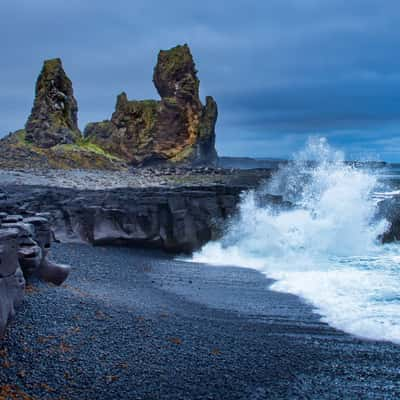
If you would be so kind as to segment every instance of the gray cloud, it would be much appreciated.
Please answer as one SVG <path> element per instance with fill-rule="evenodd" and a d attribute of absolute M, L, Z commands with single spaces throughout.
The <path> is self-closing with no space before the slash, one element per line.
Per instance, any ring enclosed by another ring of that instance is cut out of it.
<path fill-rule="evenodd" d="M 186 42 L 190 44 L 199 70 L 202 95 L 214 95 L 220 106 L 217 142 L 221 154 L 269 156 L 287 156 L 301 145 L 307 135 L 315 133 L 326 134 L 335 145 L 347 149 L 349 153 L 376 150 L 389 159 L 400 159 L 396 151 L 387 151 L 400 132 L 400 59 L 397 55 L 400 32 L 398 25 L 400 6 L 397 1 L 357 0 L 350 1 L 334 0 L 271 0 L 263 2 L 251 0 L 190 2 L 178 0 L 163 1 L 139 0 L 90 1 L 86 0 L 5 0 L 2 4 L 0 31 L 2 54 L 0 62 L 0 132 L 5 133 L 22 127 L 32 104 L 34 82 L 44 59 L 58 56 L 63 59 L 65 68 L 73 81 L 80 108 L 80 122 L 82 129 L 89 120 L 101 120 L 110 116 L 118 93 L 126 89 L 130 98 L 149 98 L 158 96 L 151 81 L 157 50 Z"/>

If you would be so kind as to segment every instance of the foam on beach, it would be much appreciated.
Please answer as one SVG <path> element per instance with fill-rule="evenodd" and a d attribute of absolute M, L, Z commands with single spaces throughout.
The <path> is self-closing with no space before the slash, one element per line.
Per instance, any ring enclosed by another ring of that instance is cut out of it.
<path fill-rule="evenodd" d="M 276 281 L 272 289 L 299 295 L 313 305 L 324 321 L 337 328 L 364 338 L 393 341 L 400 344 L 400 273 L 399 269 L 400 253 L 397 245 L 382 246 L 376 238 L 385 231 L 388 223 L 384 220 L 375 220 L 377 199 L 394 193 L 379 187 L 379 180 L 373 173 L 345 164 L 343 154 L 331 148 L 323 138 L 310 140 L 306 149 L 300 153 L 293 164 L 282 168 L 267 186 L 256 192 L 250 192 L 242 198 L 239 215 L 232 220 L 224 236 L 220 241 L 209 243 L 192 257 L 194 261 L 210 263 L 216 265 L 234 265 L 258 269 Z M 279 194 L 294 204 L 293 208 L 279 211 L 263 204 L 259 200 L 263 193 Z M 311 159 L 317 163 L 307 163 Z"/>

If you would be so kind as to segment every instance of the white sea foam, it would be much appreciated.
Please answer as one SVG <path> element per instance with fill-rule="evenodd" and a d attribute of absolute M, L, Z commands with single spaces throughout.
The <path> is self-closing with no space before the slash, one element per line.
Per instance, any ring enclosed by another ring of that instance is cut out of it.
<path fill-rule="evenodd" d="M 395 191 L 380 192 L 378 191 L 373 194 L 373 196 L 375 199 L 382 200 L 387 198 L 391 198 L 395 196 L 399 196 L 400 194 L 400 190 L 393 190 Z M 399 178 L 398 175 L 397 178 Z"/>
<path fill-rule="evenodd" d="M 365 338 L 387 340 L 400 343 L 400 252 L 397 245 L 381 246 L 375 238 L 386 229 L 387 221 L 375 221 L 376 201 L 373 195 L 377 185 L 377 178 L 372 174 L 343 163 L 343 154 L 331 149 L 324 138 L 310 139 L 305 151 L 299 154 L 295 163 L 280 170 L 268 185 L 257 192 L 251 192 L 242 198 L 239 215 L 231 221 L 225 235 L 220 241 L 207 244 L 202 250 L 194 254 L 193 260 L 218 265 L 233 265 L 256 268 L 277 281 L 271 289 L 297 294 L 310 302 L 322 316 L 323 320 L 335 327 Z M 260 199 L 264 193 L 279 194 L 296 205 L 293 209 L 278 211 L 262 204 Z M 316 163 L 308 163 L 311 158 Z"/>

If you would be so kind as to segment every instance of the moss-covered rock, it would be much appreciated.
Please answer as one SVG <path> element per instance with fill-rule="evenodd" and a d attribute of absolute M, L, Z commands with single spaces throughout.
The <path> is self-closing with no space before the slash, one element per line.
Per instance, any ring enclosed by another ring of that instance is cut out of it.
<path fill-rule="evenodd" d="M 76 100 L 73 93 L 72 83 L 64 71 L 61 60 L 59 58 L 45 61 L 41 72 L 36 82 L 35 97 L 32 110 L 25 127 L 27 141 L 41 148 L 49 148 L 61 144 L 68 144 L 76 142 L 81 136 L 78 126 L 77 119 L 78 108 Z"/>
<path fill-rule="evenodd" d="M 211 97 L 207 98 L 206 105 L 202 105 L 199 96 L 199 82 L 194 62 L 188 45 L 174 47 L 169 50 L 159 52 L 157 64 L 154 69 L 153 81 L 161 97 L 161 101 L 150 100 L 138 101 L 130 101 L 124 92 L 117 97 L 116 108 L 110 121 L 89 124 L 86 128 L 84 134 L 87 139 L 111 153 L 123 158 L 128 162 L 135 165 L 144 165 L 161 163 L 184 164 L 212 164 L 216 162 L 217 156 L 215 149 L 215 125 L 217 117 L 217 105 Z"/>
<path fill-rule="evenodd" d="M 46 60 L 36 83 L 34 104 L 24 130 L 17 131 L 0 141 L 0 168 L 57 168 L 124 169 L 127 164 L 136 165 L 144 165 L 164 163 L 175 164 L 214 164 L 218 158 L 215 149 L 215 125 L 217 118 L 217 105 L 211 97 L 207 97 L 205 107 L 201 102 L 199 96 L 199 82 L 194 62 L 189 47 L 185 45 L 159 52 L 157 63 L 154 69 L 153 81 L 162 100 L 129 100 L 124 92 L 117 97 L 116 107 L 111 120 L 87 124 L 84 137 L 79 131 L 77 119 L 78 105 L 73 93 L 72 83 L 65 73 L 60 59 Z"/>
<path fill-rule="evenodd" d="M 197 76 L 197 71 L 189 48 L 187 44 L 181 46 L 179 45 L 169 50 L 161 50 L 158 55 L 158 60 L 154 70 L 153 81 L 158 92 L 161 98 L 174 98 L 184 103 L 197 103 L 196 105 L 200 107 L 199 92 L 199 80 Z"/>
<path fill-rule="evenodd" d="M 0 168 L 4 169 L 94 169 L 117 170 L 122 170 L 127 168 L 126 162 L 108 153 L 103 149 L 92 143 L 82 138 L 71 144 L 61 144 L 48 148 L 43 148 L 36 145 L 27 140 L 25 130 L 20 130 L 11 134 L 0 141 Z"/>

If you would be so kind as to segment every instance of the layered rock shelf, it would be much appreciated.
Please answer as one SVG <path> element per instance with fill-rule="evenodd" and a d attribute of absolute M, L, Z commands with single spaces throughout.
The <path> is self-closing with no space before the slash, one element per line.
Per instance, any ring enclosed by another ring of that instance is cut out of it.
<path fill-rule="evenodd" d="M 16 308 L 23 301 L 26 279 L 33 276 L 58 285 L 64 282 L 69 273 L 70 266 L 55 264 L 48 260 L 48 254 L 52 238 L 52 233 L 49 221 L 41 215 L 38 215 L 25 211 L 25 216 L 9 214 L 5 212 L 0 212 L 0 337 L 4 334 L 5 327 L 15 313 Z"/>
<path fill-rule="evenodd" d="M 221 232 L 224 220 L 234 212 L 239 201 L 240 193 L 246 188 L 239 186 L 234 187 L 214 186 L 209 187 L 157 188 L 137 189 L 123 188 L 111 190 L 80 190 L 44 187 L 8 187 L 6 197 L 1 203 L 2 208 L 12 212 L 28 208 L 47 215 L 54 231 L 55 238 L 63 242 L 85 242 L 98 245 L 109 244 L 138 245 L 157 248 L 174 252 L 191 252 L 210 240 L 216 238 Z"/>
<path fill-rule="evenodd" d="M 161 169 L 143 168 L 134 173 L 99 173 L 79 171 L 54 171 L 44 174 L 37 173 L 0 171 L 0 208 L 10 213 L 21 213 L 25 210 L 31 210 L 48 216 L 56 238 L 61 241 L 82 241 L 95 244 L 116 244 L 149 246 L 175 252 L 189 252 L 195 250 L 208 241 L 218 237 L 221 232 L 224 220 L 235 212 L 242 192 L 256 187 L 271 176 L 273 170 L 232 171 L 207 168 L 183 169 Z"/>

